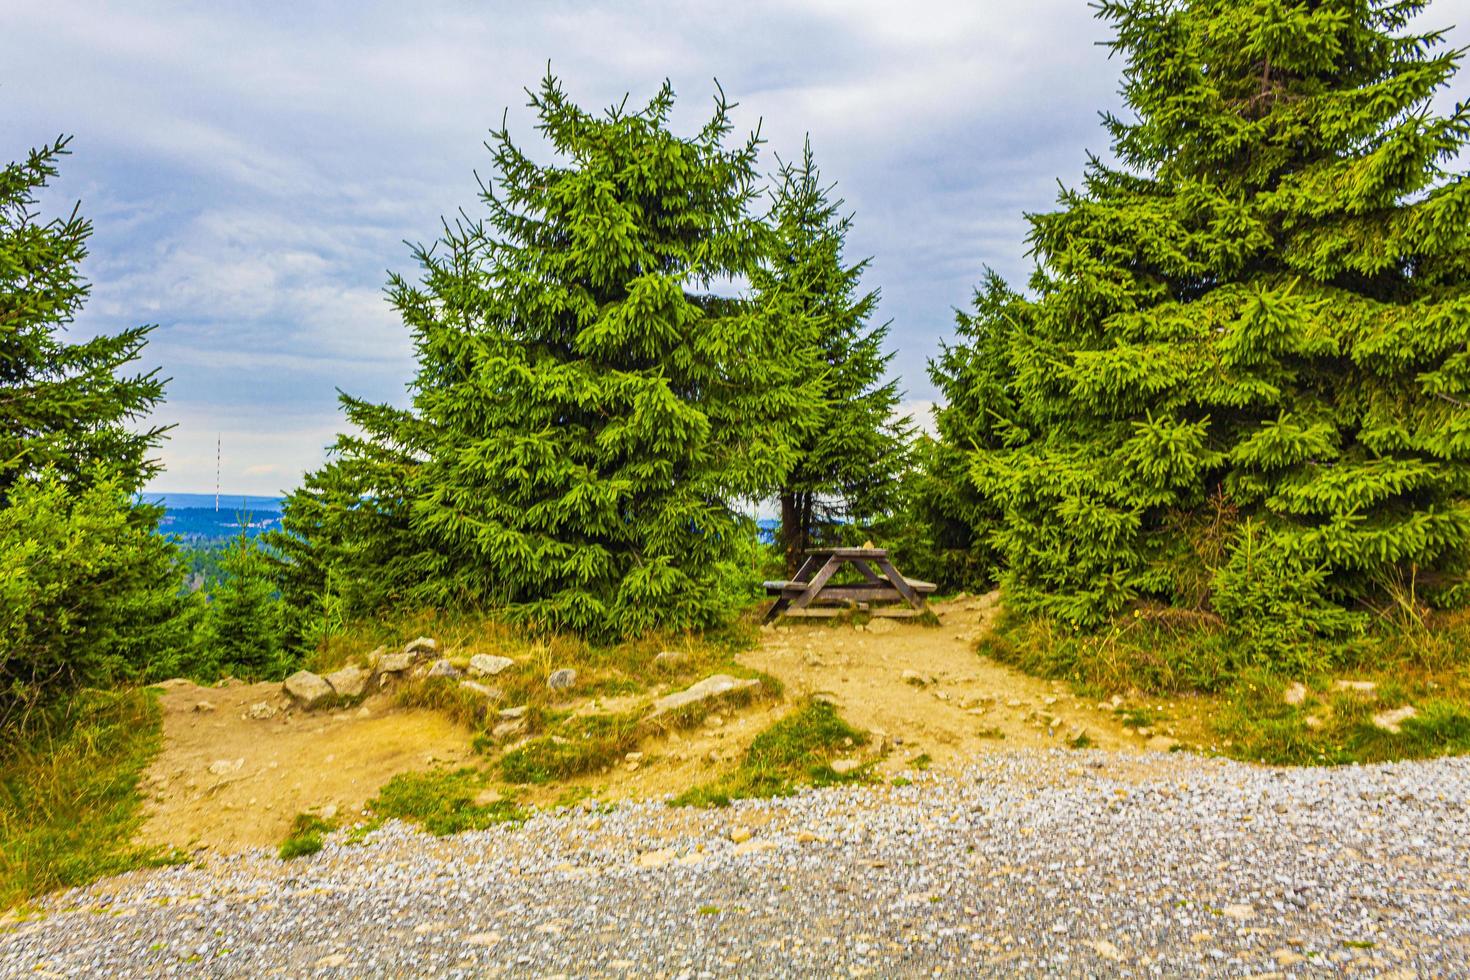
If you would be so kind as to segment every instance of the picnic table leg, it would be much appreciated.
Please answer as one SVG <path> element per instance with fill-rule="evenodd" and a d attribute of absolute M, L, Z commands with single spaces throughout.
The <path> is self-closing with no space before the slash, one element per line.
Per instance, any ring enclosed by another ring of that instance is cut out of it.
<path fill-rule="evenodd" d="M 792 581 L 799 582 L 808 582 L 816 571 L 818 563 L 815 556 L 808 555 Z M 790 599 L 782 595 L 777 598 L 764 617 L 764 622 L 770 622 L 782 614 L 791 603 Z"/>
<path fill-rule="evenodd" d="M 840 567 L 844 560 L 834 555 L 828 558 L 826 562 L 811 580 L 802 594 L 795 598 L 791 604 L 794 609 L 805 609 Z"/>
<path fill-rule="evenodd" d="M 907 581 L 894 567 L 888 559 L 884 557 L 877 560 L 878 566 L 913 609 L 921 611 L 924 607 L 924 601 L 909 585 Z"/>
<path fill-rule="evenodd" d="M 884 580 L 875 573 L 866 560 L 856 559 L 850 563 L 871 583 L 876 584 L 881 584 Z"/>

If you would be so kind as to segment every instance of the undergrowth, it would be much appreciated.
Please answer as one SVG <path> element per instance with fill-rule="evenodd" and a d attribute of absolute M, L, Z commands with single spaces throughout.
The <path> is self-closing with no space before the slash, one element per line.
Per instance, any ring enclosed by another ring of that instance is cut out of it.
<path fill-rule="evenodd" d="M 1273 764 L 1340 764 L 1470 753 L 1470 643 L 1470 616 L 1463 614 L 1426 616 L 1403 622 L 1384 620 L 1353 642 L 1293 651 L 1291 669 L 1260 661 L 1259 649 L 1247 649 L 1214 618 L 1144 609 L 1097 633 L 1080 632 L 1051 621 L 1007 614 L 979 644 L 978 652 L 1041 677 L 1069 680 L 1081 694 L 1092 697 L 1188 696 L 1194 698 L 1199 727 L 1195 741 L 1234 758 Z M 1124 726 L 1147 729 L 1160 721 L 1156 708 L 1126 704 L 1117 709 Z M 1418 714 L 1401 722 L 1397 734 L 1372 723 L 1373 715 L 1410 704 Z M 1371 693 L 1336 688 L 1333 681 L 1347 678 L 1374 683 Z M 1288 703 L 1287 689 L 1298 682 L 1306 689 L 1299 704 Z"/>
<path fill-rule="evenodd" d="M 161 713 L 154 690 L 132 689 L 114 692 L 82 691 L 69 701 L 33 716 L 15 741 L 0 750 L 0 908 L 8 908 L 45 891 L 83 885 L 101 877 L 140 867 L 173 862 L 178 856 L 156 848 L 139 848 L 130 841 L 141 820 L 138 780 L 161 744 Z"/>
<path fill-rule="evenodd" d="M 735 799 L 792 795 L 801 785 L 821 786 L 867 781 L 870 767 L 866 766 L 845 774 L 838 773 L 831 766 L 831 759 L 869 741 L 869 735 L 845 722 L 830 703 L 820 700 L 808 699 L 753 740 L 738 767 L 732 772 L 713 782 L 692 788 L 674 798 L 673 804 L 681 806 L 725 806 Z"/>

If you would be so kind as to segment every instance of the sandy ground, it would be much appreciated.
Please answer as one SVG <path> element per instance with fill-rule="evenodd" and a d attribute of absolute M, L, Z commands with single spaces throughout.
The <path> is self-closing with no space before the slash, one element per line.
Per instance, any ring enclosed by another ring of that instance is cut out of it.
<path fill-rule="evenodd" d="M 879 771 L 891 775 L 925 758 L 936 770 L 957 769 L 979 754 L 1033 747 L 1058 747 L 1085 731 L 1091 746 L 1113 750 L 1142 750 L 1146 741 L 1124 728 L 1110 708 L 1070 697 L 1060 684 L 1041 681 L 980 657 L 973 648 L 999 609 L 993 595 L 936 605 L 938 627 L 879 619 L 860 629 L 848 624 L 797 622 L 765 628 L 757 647 L 740 655 L 740 662 L 781 679 L 786 697 L 712 717 L 698 729 L 645 741 L 642 760 L 567 785 L 516 791 L 528 803 L 547 805 L 581 796 L 605 800 L 658 798 L 709 780 L 736 763 L 752 739 L 786 712 L 795 698 L 810 694 L 831 698 L 848 721 L 875 734 L 872 746 L 854 749 L 853 757 L 867 762 L 882 753 Z M 389 695 L 377 695 L 358 708 L 329 713 L 292 712 L 278 685 L 230 683 L 214 689 L 174 680 L 163 687 L 165 745 L 144 779 L 148 800 L 141 842 L 231 852 L 280 843 L 297 812 L 326 812 L 350 820 L 384 783 L 400 772 L 476 763 L 467 731 L 432 711 L 395 708 Z M 626 710 L 632 703 L 615 704 L 584 703 L 583 710 Z M 251 717 L 250 708 L 263 703 L 276 712 L 269 719 Z"/>
<path fill-rule="evenodd" d="M 383 783 L 399 772 L 426 768 L 437 763 L 460 764 L 472 759 L 467 732 L 434 711 L 394 709 L 384 694 L 346 712 L 305 714 L 288 710 L 279 683 L 247 684 L 236 682 L 208 689 L 177 679 L 163 685 L 164 746 L 144 777 L 146 818 L 139 835 L 143 843 L 191 849 L 201 846 L 226 851 L 279 844 L 297 813 L 315 809 L 348 815 L 361 809 Z M 269 719 L 255 719 L 247 714 L 251 706 L 264 702 L 277 712 Z"/>

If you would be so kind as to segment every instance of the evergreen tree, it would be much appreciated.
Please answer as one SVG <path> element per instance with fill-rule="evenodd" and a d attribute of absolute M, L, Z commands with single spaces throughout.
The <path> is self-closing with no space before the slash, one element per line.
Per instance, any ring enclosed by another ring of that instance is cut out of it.
<path fill-rule="evenodd" d="M 223 577 L 212 588 L 207 611 L 201 624 L 198 638 L 201 673 L 214 676 L 229 676 L 247 679 L 278 678 L 288 672 L 289 659 L 284 648 L 282 606 L 272 575 L 272 562 L 259 544 L 242 532 L 227 548 L 221 562 Z"/>
<path fill-rule="evenodd" d="M 32 151 L 25 162 L 7 164 L 0 172 L 0 505 L 4 504 L 14 483 L 50 467 L 71 483 L 84 483 L 103 466 L 127 490 L 140 489 L 159 469 L 150 455 L 165 429 L 138 425 L 162 399 L 163 385 L 154 372 L 128 375 L 125 371 L 140 355 L 151 327 L 139 327 L 70 344 L 60 334 L 80 310 L 90 289 L 79 273 L 92 227 L 75 208 L 68 217 L 42 222 L 34 210 L 37 192 L 58 174 L 57 160 L 67 153 L 67 138 Z"/>
<path fill-rule="evenodd" d="M 412 598 L 444 604 L 495 604 L 541 624 L 603 637 L 710 624 L 730 611 L 734 560 L 754 531 L 733 502 L 770 493 L 795 460 L 792 442 L 811 405 L 801 372 L 803 337 L 790 318 L 758 302 L 710 292 L 716 284 L 752 275 L 766 251 L 762 224 L 752 216 L 758 136 L 729 148 L 729 104 L 719 95 L 710 121 L 693 137 L 677 137 L 667 127 L 675 96 L 667 83 L 641 111 L 618 106 L 599 116 L 576 107 L 549 75 L 529 101 L 558 160 L 542 165 L 523 153 L 503 125 L 490 142 L 497 179 L 481 189 L 486 218 L 449 224 L 437 246 L 417 249 L 421 281 L 392 277 L 391 299 L 414 335 L 419 357 L 412 411 L 391 425 L 378 426 L 317 483 L 370 491 L 373 555 L 393 554 L 418 572 Z M 300 536 L 314 549 L 305 497 L 294 506 Z M 338 500 L 322 515 L 337 523 L 356 505 Z M 318 588 L 324 590 L 334 562 L 329 554 Z M 348 537 L 332 531 L 339 552 Z"/>
<path fill-rule="evenodd" d="M 830 188 L 824 187 L 807 141 L 800 162 L 780 167 L 769 220 L 773 232 L 770 258 L 754 279 L 761 304 L 792 319 L 792 335 L 809 334 L 814 356 L 807 367 L 809 390 L 819 399 L 797 440 L 795 462 L 780 485 L 781 537 L 788 573 L 794 574 L 818 524 L 841 520 L 862 521 L 891 511 L 905 462 L 909 428 L 894 415 L 899 396 L 896 381 L 881 381 L 891 355 L 881 350 L 889 325 L 869 325 L 879 299 L 878 291 L 858 292 L 868 260 L 845 266 L 842 253 L 853 218 L 840 212 L 844 202 L 829 199 Z"/>
<path fill-rule="evenodd" d="M 169 673 L 176 666 L 185 631 L 179 589 L 182 573 L 173 544 L 155 533 L 161 510 L 136 503 L 136 494 L 158 467 L 148 456 L 164 431 L 142 421 L 162 398 L 162 383 L 153 373 L 127 374 L 146 344 L 147 326 L 70 344 L 60 335 L 84 304 L 88 288 L 79 271 L 92 226 L 74 209 L 68 217 L 42 221 L 35 211 L 37 193 L 56 175 L 68 141 L 61 139 L 0 170 L 0 727 L 35 704 L 85 684 L 96 685 Z"/>
<path fill-rule="evenodd" d="M 1425 3 L 1382 0 L 1110 2 L 1099 4 L 1118 32 L 1112 48 L 1125 58 L 1123 94 L 1133 118 L 1106 118 L 1119 164 L 1091 160 L 1081 191 L 1063 191 L 1058 211 L 1031 217 L 1036 299 L 980 315 L 977 329 L 1004 340 L 1006 384 L 965 411 L 1019 422 L 999 445 L 981 443 L 971 455 L 974 484 L 1002 515 L 992 539 L 1006 557 L 1010 603 L 1091 627 L 1142 599 L 1220 614 L 1263 657 L 1281 657 L 1316 637 L 1346 637 L 1365 626 L 1365 612 L 1399 602 L 1463 603 L 1470 514 L 1470 363 L 1463 349 L 1470 340 L 1470 180 L 1448 168 L 1470 135 L 1470 113 L 1463 104 L 1439 116 L 1428 101 L 1456 72 L 1460 52 L 1443 50 L 1441 34 L 1408 30 Z"/>

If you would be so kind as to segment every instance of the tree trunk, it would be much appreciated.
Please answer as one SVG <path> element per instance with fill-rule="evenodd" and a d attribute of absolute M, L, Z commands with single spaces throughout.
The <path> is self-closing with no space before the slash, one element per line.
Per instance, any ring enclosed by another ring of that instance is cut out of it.
<path fill-rule="evenodd" d="M 793 578 L 799 568 L 802 556 L 804 534 L 804 526 L 801 518 L 800 495 L 795 493 L 783 492 L 780 497 L 781 507 L 781 540 L 785 561 L 787 579 Z"/>

